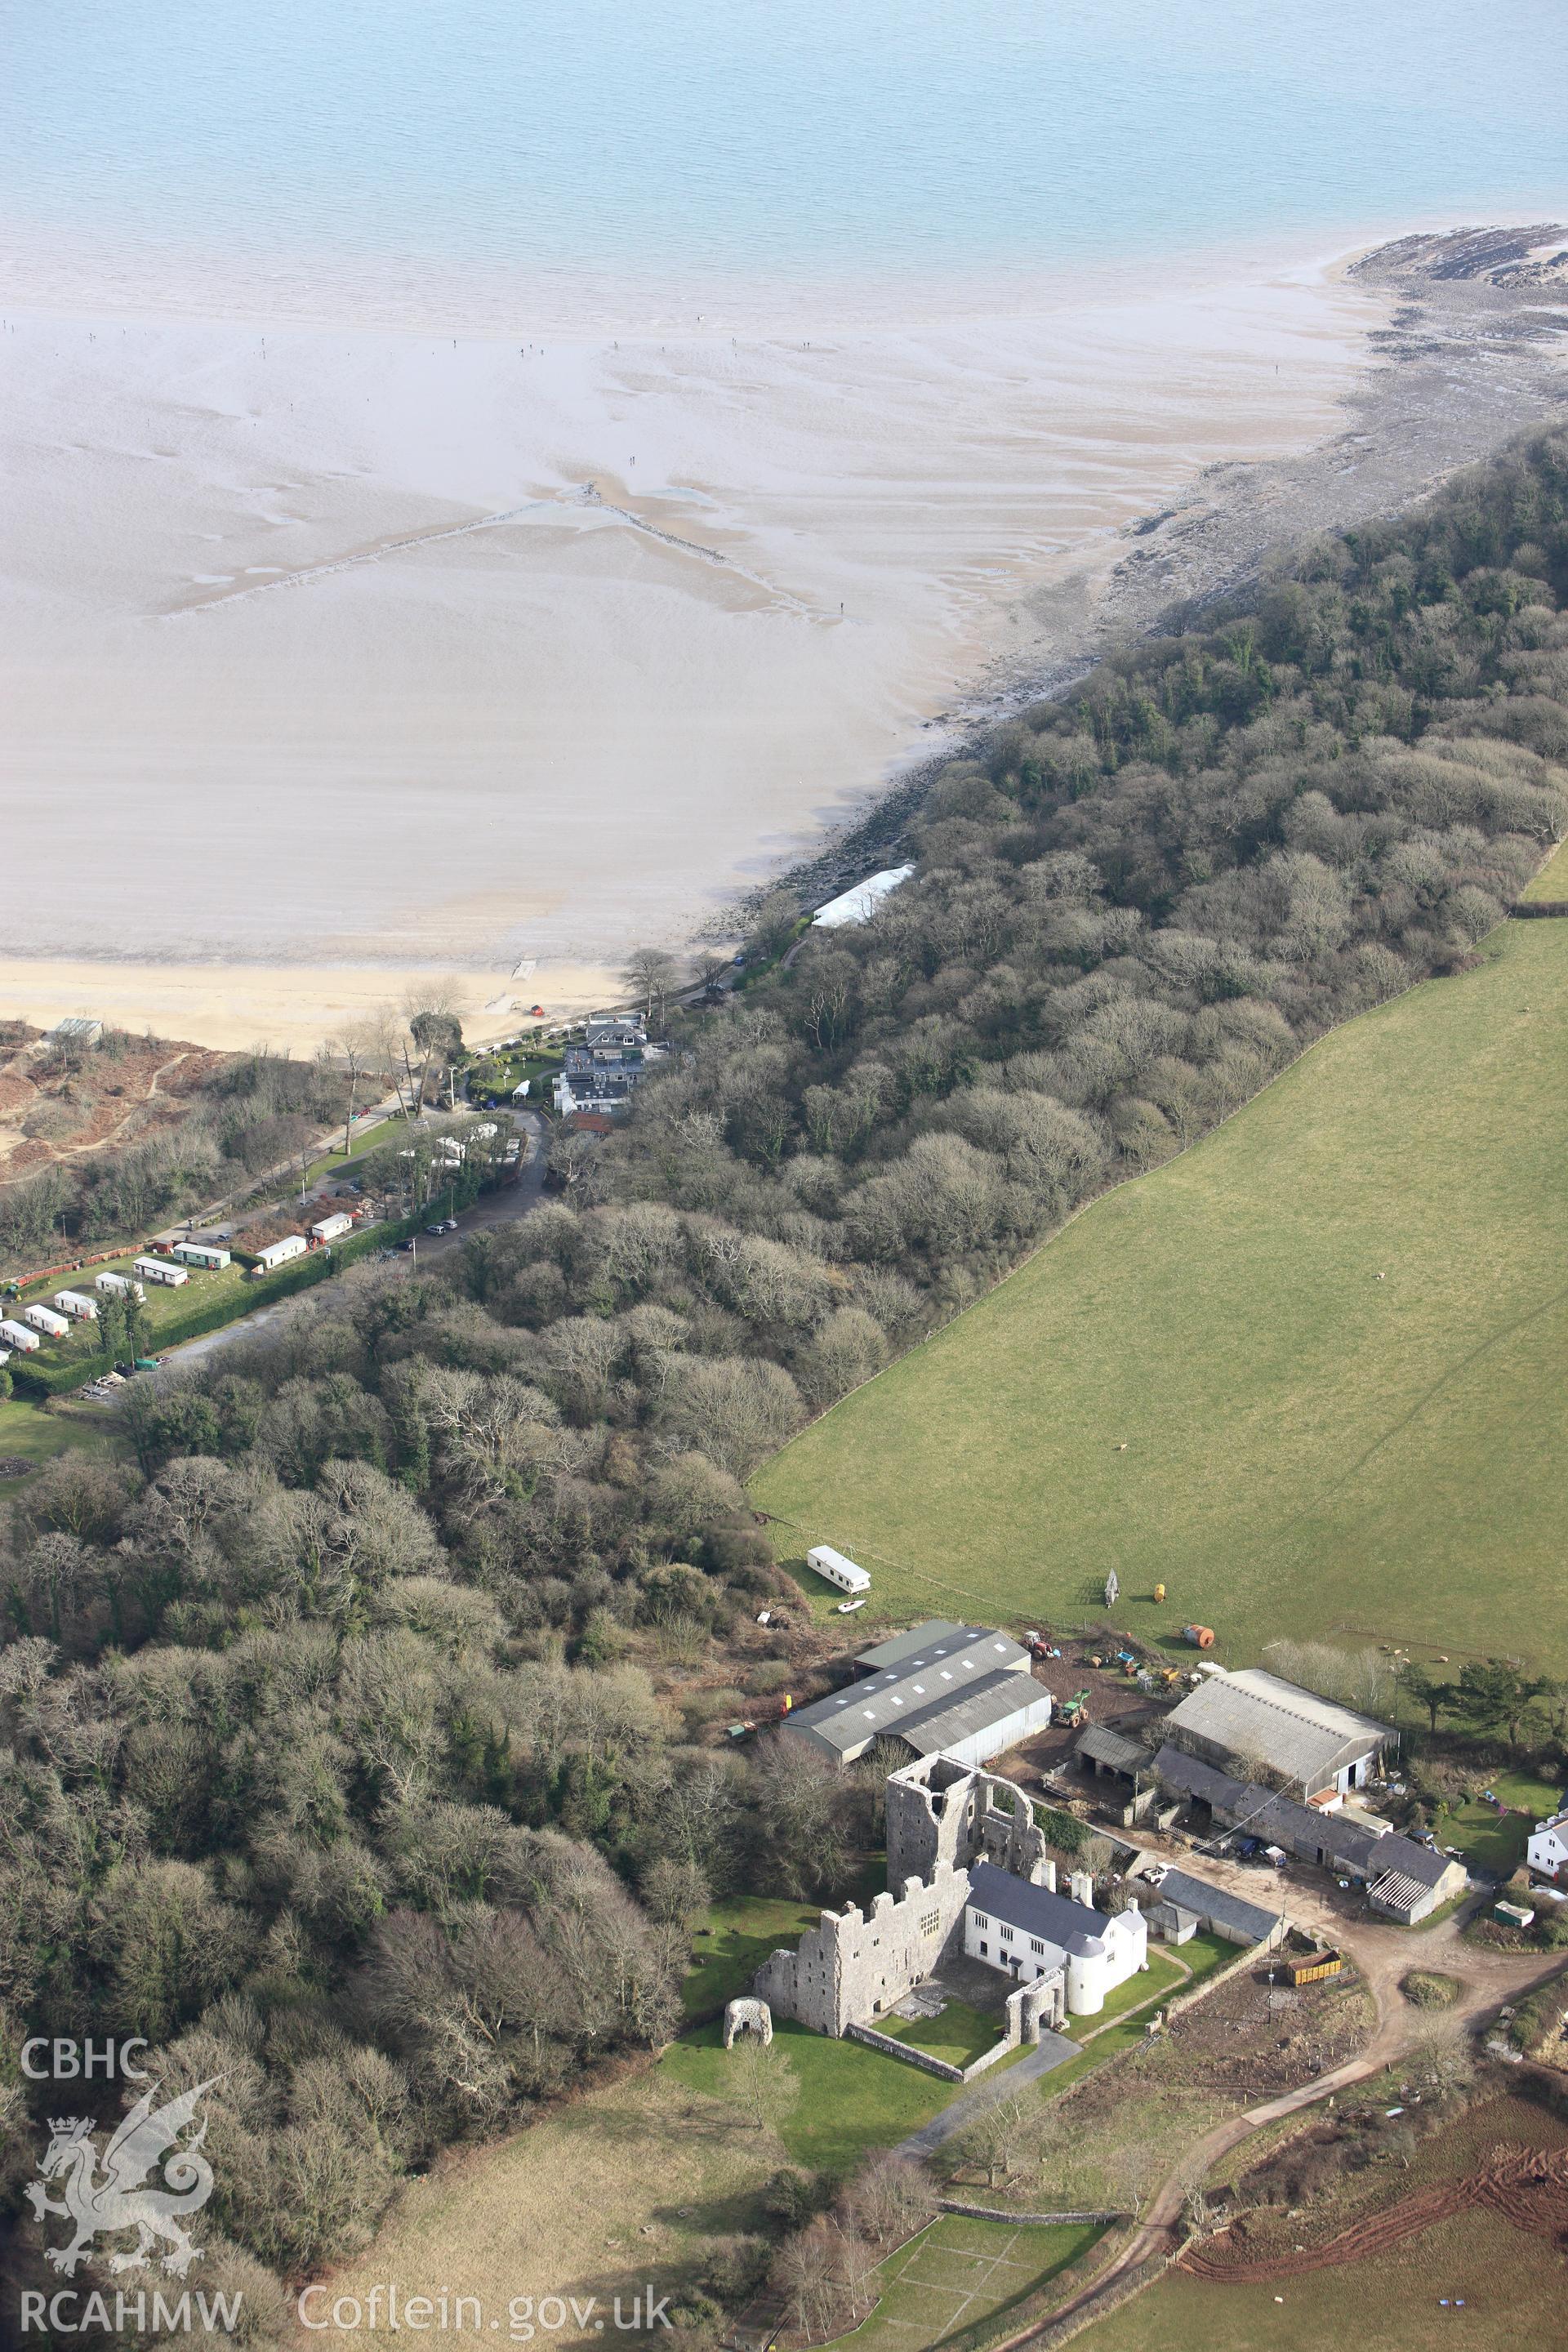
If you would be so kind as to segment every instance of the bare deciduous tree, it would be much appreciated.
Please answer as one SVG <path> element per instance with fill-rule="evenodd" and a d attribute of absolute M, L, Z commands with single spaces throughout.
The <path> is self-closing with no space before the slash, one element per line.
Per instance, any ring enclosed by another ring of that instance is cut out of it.
<path fill-rule="evenodd" d="M 765 2043 L 751 2032 L 740 2036 L 725 2057 L 724 2078 L 729 2094 L 753 2128 L 777 2130 L 797 2105 L 803 2085 L 784 2048 L 777 2042 Z"/>

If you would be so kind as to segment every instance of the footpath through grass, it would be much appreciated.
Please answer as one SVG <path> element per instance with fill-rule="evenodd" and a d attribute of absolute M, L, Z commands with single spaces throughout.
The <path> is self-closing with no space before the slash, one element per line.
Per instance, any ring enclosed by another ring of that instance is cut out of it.
<path fill-rule="evenodd" d="M 1121 1582 L 1114 1620 L 1148 1637 L 1175 1639 L 1186 1621 L 1215 1625 L 1226 1661 L 1255 1659 L 1271 1639 L 1331 1632 L 1568 1665 L 1560 1591 L 1563 1382 L 1568 1349 L 1568 920 L 1504 925 L 1470 973 L 1426 985 L 1335 1032 L 1226 1126 L 1168 1166 L 1097 1202 L 994 1293 L 806 1430 L 754 1479 L 782 1558 L 831 1540 L 871 1570 L 879 1608 L 1037 1623 L 1097 1612 L 1108 1570 Z"/>

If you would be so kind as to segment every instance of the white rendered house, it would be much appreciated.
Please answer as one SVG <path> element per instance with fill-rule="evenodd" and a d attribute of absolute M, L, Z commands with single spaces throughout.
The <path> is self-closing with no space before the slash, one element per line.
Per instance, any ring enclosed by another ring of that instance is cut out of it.
<path fill-rule="evenodd" d="M 1552 1817 L 1537 1824 L 1527 1842 L 1527 1860 L 1529 1868 L 1539 1875 L 1554 1880 L 1568 1875 L 1568 1808 L 1564 1808 Z"/>
<path fill-rule="evenodd" d="M 964 1952 L 1023 1983 L 1059 1973 L 1063 1980 L 1067 2012 L 1078 2015 L 1099 2014 L 1110 1991 L 1147 1965 L 1147 1923 L 1135 1901 L 1119 1914 L 1104 1914 L 1091 1906 L 1092 1881 L 1076 1873 L 1070 1897 L 1026 1881 L 986 1862 L 972 1868 L 964 1917 Z"/>

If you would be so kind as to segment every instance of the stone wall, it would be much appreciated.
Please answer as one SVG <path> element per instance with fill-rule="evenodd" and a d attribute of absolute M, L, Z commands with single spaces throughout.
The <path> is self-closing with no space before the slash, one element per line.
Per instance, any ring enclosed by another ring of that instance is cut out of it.
<path fill-rule="evenodd" d="M 941 1862 L 958 1871 L 984 1859 L 1030 1883 L 1054 1885 L 1055 1874 L 1027 1793 L 999 1776 L 940 1757 L 924 1758 L 889 1776 L 885 1788 L 889 1884 L 898 1886 L 911 1875 L 927 1879 Z"/>
<path fill-rule="evenodd" d="M 880 1894 L 865 1911 L 853 1905 L 841 1912 L 823 1911 L 819 1926 L 805 1934 L 796 1951 L 776 1950 L 756 1973 L 752 1990 L 774 2011 L 825 2034 L 842 2038 L 850 2023 L 866 2022 L 890 2010 L 912 1987 L 936 1969 L 954 1939 L 961 1943 L 969 1874 L 942 1861 L 926 1880 L 906 1877 L 902 1895 Z"/>
<path fill-rule="evenodd" d="M 965 2079 L 964 2071 L 914 2044 L 908 2043 L 862 2023 L 853 2022 L 847 2027 L 845 2037 L 867 2045 L 946 2081 L 960 2083 Z"/>

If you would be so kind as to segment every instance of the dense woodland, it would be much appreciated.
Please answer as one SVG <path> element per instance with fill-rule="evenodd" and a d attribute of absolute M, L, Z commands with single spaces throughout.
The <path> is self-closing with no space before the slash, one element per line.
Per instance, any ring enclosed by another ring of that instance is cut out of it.
<path fill-rule="evenodd" d="M 715 1888 L 826 1893 L 876 1828 L 870 1786 L 785 1757 L 713 1746 L 712 1725 L 798 1675 L 802 1615 L 762 1633 L 753 1617 L 782 1586 L 740 1483 L 791 1431 L 966 1300 L 1097 1190 L 1165 1159 L 1246 1099 L 1324 1028 L 1426 977 L 1461 970 L 1568 820 L 1568 435 L 1559 432 L 1462 480 L 1417 516 L 1304 550 L 1244 611 L 1121 657 L 937 777 L 914 830 L 918 876 L 862 928 L 809 939 L 790 969 L 768 969 L 798 909 L 767 906 L 738 1001 L 675 1019 L 679 1054 L 610 1139 L 563 1136 L 553 1153 L 559 1196 L 432 1270 L 356 1268 L 271 1333 L 230 1349 L 174 1390 L 130 1391 L 131 1464 L 62 1459 L 20 1488 L 0 1552 L 0 1995 L 6 2032 L 144 2033 L 174 2082 L 226 2078 L 210 2133 L 221 2247 L 205 2281 L 307 2272 L 368 2237 L 401 2170 L 453 2137 L 497 2129 L 608 2053 L 654 2048 L 671 2032 L 692 1916 Z M 26 2134 L 4 2186 L 12 2198 L 32 2154 Z"/>
<path fill-rule="evenodd" d="M 66 1243 L 91 1249 L 121 1238 L 139 1239 L 158 1223 L 245 1187 L 257 1177 L 284 1163 L 345 1113 L 353 1082 L 327 1056 L 303 1062 L 261 1051 L 223 1057 L 197 1056 L 195 1076 L 174 1066 L 156 1098 L 132 1108 L 113 1148 L 69 1158 L 69 1144 L 117 1095 L 128 1059 L 158 1059 L 180 1050 L 110 1030 L 94 1044 L 69 1050 L 68 1068 L 28 1064 L 57 1083 L 28 1118 L 23 1133 L 58 1149 L 64 1157 L 37 1172 L 0 1186 L 0 1273 L 25 1272 Z"/>

